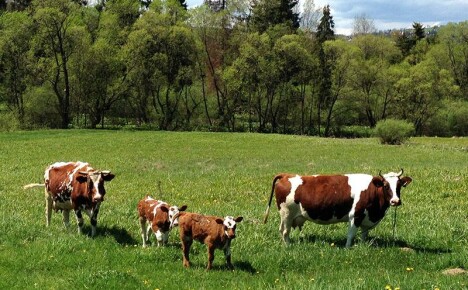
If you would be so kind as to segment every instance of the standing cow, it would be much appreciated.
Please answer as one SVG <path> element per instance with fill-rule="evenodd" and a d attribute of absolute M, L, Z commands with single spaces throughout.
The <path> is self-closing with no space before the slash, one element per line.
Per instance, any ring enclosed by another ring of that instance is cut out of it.
<path fill-rule="evenodd" d="M 183 265 L 186 267 L 190 267 L 189 255 L 191 246 L 194 240 L 204 243 L 207 247 L 208 251 L 208 259 L 207 270 L 211 269 L 214 258 L 215 249 L 222 249 L 224 253 L 227 267 L 231 269 L 233 268 L 231 261 L 231 249 L 230 251 L 231 242 L 236 236 L 236 225 L 243 220 L 243 217 L 237 217 L 227 216 L 223 218 L 215 216 L 206 216 L 201 214 L 185 212 L 181 212 L 179 219 L 179 226 L 180 238 L 182 243 L 183 259 Z"/>
<path fill-rule="evenodd" d="M 180 207 L 176 206 L 172 206 L 163 201 L 155 199 L 147 195 L 146 197 L 140 200 L 137 206 L 141 231 L 141 235 L 143 243 L 143 247 L 146 247 L 151 231 L 155 234 L 158 246 L 166 245 L 168 241 L 170 230 L 178 225 L 178 218 L 180 213 L 186 210 L 187 206 L 185 205 Z M 149 223 L 147 228 L 146 226 L 147 222 Z"/>
<path fill-rule="evenodd" d="M 384 175 L 375 176 L 363 174 L 329 175 L 302 176 L 290 174 L 280 174 L 274 177 L 270 197 L 265 216 L 264 222 L 266 223 L 273 195 L 275 193 L 277 206 L 281 216 L 280 231 L 286 245 L 290 244 L 289 236 L 291 228 L 299 227 L 300 231 L 306 219 L 324 225 L 342 222 L 349 222 L 349 226 L 347 238 L 346 247 L 350 247 L 359 227 L 361 228 L 363 241 L 367 238 L 368 231 L 377 225 L 383 218 L 389 206 L 401 206 L 400 193 L 401 188 L 406 186 L 413 180 L 409 177 L 402 177 L 403 169 L 398 173 L 391 172 Z"/>
<path fill-rule="evenodd" d="M 100 205 L 104 198 L 105 193 L 104 182 L 111 180 L 116 176 L 109 171 L 100 171 L 93 169 L 88 163 L 77 161 L 79 162 L 58 162 L 53 164 L 46 168 L 44 176 L 44 184 L 39 184 L 35 183 L 24 186 L 25 189 L 35 187 L 45 187 L 46 209 L 46 225 L 49 226 L 53 208 L 56 212 L 59 210 L 63 211 L 63 222 L 67 228 L 69 225 L 69 212 L 73 209 L 76 215 L 79 233 L 81 233 L 83 224 L 82 209 L 86 212 L 90 218 L 92 229 L 91 236 L 94 236 L 96 232 L 97 218 L 99 211 Z"/>

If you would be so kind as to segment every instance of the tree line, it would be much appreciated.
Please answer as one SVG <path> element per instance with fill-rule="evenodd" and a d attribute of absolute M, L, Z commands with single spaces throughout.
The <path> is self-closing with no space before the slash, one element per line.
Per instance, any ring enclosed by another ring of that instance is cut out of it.
<path fill-rule="evenodd" d="M 92 2 L 64 0 L 0 1 L 0 129 L 59 128 L 136 128 L 166 130 L 198 130 L 266 132 L 328 136 L 363 136 L 381 120 L 390 119 L 405 120 L 413 124 L 417 135 L 468 135 L 468 21 L 443 25 L 434 36 L 426 34 L 421 24 L 415 22 L 411 31 L 395 31 L 386 35 L 374 33 L 372 21 L 364 17 L 356 17 L 352 38 L 336 35 L 329 6 L 316 8 L 313 0 L 306 0 L 300 14 L 297 0 L 239 0 L 223 1 L 223 7 L 213 10 L 207 4 L 189 10 L 184 0 L 101 0 Z"/>

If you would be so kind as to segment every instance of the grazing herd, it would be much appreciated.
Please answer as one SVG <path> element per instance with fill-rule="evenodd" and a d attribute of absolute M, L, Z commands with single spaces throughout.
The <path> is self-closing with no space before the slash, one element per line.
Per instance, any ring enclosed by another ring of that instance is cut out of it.
<path fill-rule="evenodd" d="M 274 193 L 281 219 L 280 230 L 284 243 L 289 246 L 291 227 L 301 229 L 306 220 L 325 225 L 342 222 L 349 222 L 346 247 L 350 247 L 359 227 L 364 241 L 367 237 L 369 230 L 375 227 L 383 218 L 389 206 L 401 206 L 400 191 L 412 181 L 411 177 L 403 176 L 403 169 L 398 173 L 391 173 L 376 176 L 361 174 L 300 176 L 292 174 L 279 174 L 274 177 L 269 201 L 264 220 L 266 224 Z M 242 221 L 243 217 L 219 217 L 187 212 L 187 205 L 175 206 L 147 195 L 137 203 L 137 209 L 141 230 L 142 243 L 145 248 L 152 232 L 155 236 L 158 246 L 167 245 L 170 230 L 175 227 L 179 227 L 183 256 L 183 266 L 190 267 L 189 252 L 194 239 L 208 246 L 208 262 L 207 269 L 211 269 L 214 258 L 215 249 L 223 250 L 228 268 L 232 269 L 230 245 L 236 234 L 236 225 Z M 107 170 L 95 170 L 87 162 L 77 162 L 57 162 L 47 167 L 44 174 L 44 183 L 34 183 L 23 186 L 24 188 L 45 187 L 46 209 L 46 225 L 49 227 L 52 211 L 62 211 L 64 226 L 69 227 L 69 211 L 74 209 L 80 234 L 82 231 L 83 221 L 82 210 L 90 217 L 92 237 L 96 234 L 97 219 L 101 202 L 104 201 L 105 192 L 104 183 L 113 179 L 116 176 Z"/>

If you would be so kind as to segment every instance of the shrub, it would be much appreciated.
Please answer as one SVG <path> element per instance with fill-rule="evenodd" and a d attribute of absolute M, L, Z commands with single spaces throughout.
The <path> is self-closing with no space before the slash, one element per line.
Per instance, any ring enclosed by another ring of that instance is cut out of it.
<path fill-rule="evenodd" d="M 8 132 L 18 130 L 20 126 L 20 124 L 15 114 L 11 112 L 1 111 L 0 112 L 0 131 L 4 131 Z"/>
<path fill-rule="evenodd" d="M 375 128 L 375 135 L 380 138 L 380 142 L 383 144 L 387 144 L 398 145 L 404 143 L 414 132 L 414 126 L 413 124 L 403 120 L 388 119 L 384 120 L 378 122 Z"/>

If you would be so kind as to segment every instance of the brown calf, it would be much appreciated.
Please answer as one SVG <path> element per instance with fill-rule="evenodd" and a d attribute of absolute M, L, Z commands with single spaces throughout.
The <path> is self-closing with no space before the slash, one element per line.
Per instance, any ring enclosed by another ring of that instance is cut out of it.
<path fill-rule="evenodd" d="M 159 246 L 167 244 L 170 230 L 174 227 L 178 225 L 178 220 L 179 212 L 185 211 L 188 206 L 184 205 L 180 207 L 172 206 L 163 201 L 153 199 L 152 197 L 147 195 L 144 199 L 140 200 L 137 207 L 141 229 L 141 235 L 143 242 L 143 247 L 146 247 L 147 240 L 148 242 L 151 229 L 155 235 L 157 241 L 157 245 Z M 145 230 L 147 220 L 149 224 Z"/>
<path fill-rule="evenodd" d="M 234 218 L 230 216 L 224 218 L 213 216 L 205 216 L 200 214 L 184 212 L 185 213 L 180 213 L 179 220 L 180 239 L 182 243 L 183 259 L 183 264 L 186 268 L 190 266 L 189 256 L 190 248 L 194 240 L 196 240 L 207 245 L 208 251 L 208 261 L 207 270 L 211 269 L 214 258 L 214 253 L 215 249 L 223 249 L 227 266 L 232 269 L 230 246 L 231 240 L 235 238 L 236 223 L 241 222 L 243 217 Z"/>

